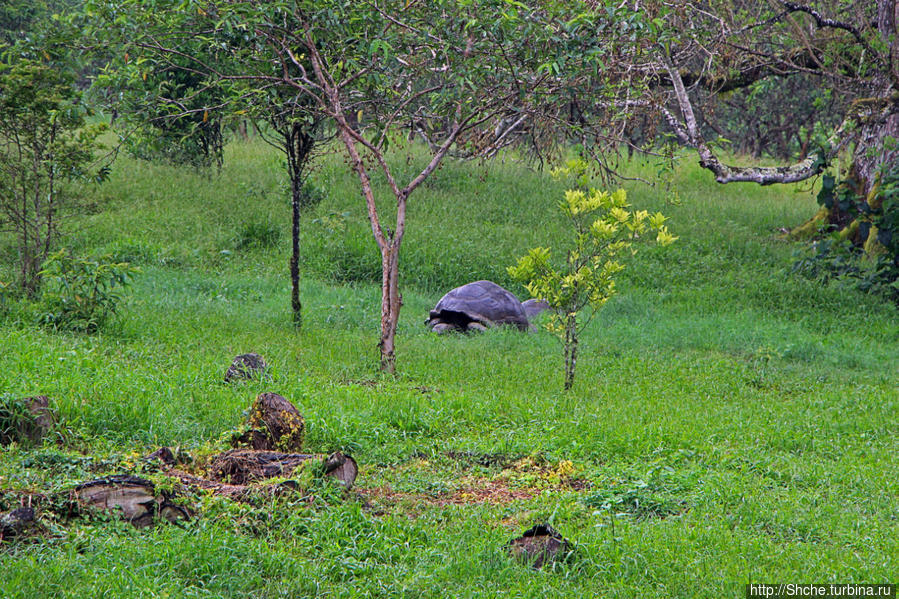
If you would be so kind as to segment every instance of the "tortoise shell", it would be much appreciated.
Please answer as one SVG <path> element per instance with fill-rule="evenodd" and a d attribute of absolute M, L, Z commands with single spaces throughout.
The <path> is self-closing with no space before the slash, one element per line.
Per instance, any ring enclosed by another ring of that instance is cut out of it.
<path fill-rule="evenodd" d="M 442 331 L 452 328 L 466 330 L 503 325 L 513 325 L 522 330 L 528 330 L 529 325 L 527 316 L 521 303 L 515 295 L 493 282 L 484 280 L 464 285 L 451 290 L 440 299 L 434 309 L 430 311 L 430 318 L 427 324 L 434 330 Z"/>

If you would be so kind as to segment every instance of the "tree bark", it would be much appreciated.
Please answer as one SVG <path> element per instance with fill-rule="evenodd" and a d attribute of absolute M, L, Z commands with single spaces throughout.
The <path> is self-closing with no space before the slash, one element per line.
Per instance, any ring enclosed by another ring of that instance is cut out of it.
<path fill-rule="evenodd" d="M 80 484 L 72 493 L 80 505 L 97 508 L 115 513 L 138 528 L 150 526 L 159 516 L 171 522 L 189 519 L 190 515 L 185 509 L 172 502 L 168 494 L 164 492 L 158 492 L 153 483 L 145 479 L 128 475 L 115 475 Z"/>
<path fill-rule="evenodd" d="M 382 302 L 381 329 L 379 345 L 380 353 L 380 367 L 382 371 L 392 374 L 396 372 L 395 339 L 400 310 L 402 303 L 398 288 L 398 264 L 400 240 L 394 237 L 388 245 L 381 250 L 382 256 Z"/>
<path fill-rule="evenodd" d="M 299 278 L 300 246 L 299 240 L 301 212 L 306 203 L 304 188 L 306 176 L 306 166 L 310 160 L 315 141 L 314 132 L 307 131 L 304 126 L 296 123 L 285 125 L 281 132 L 288 163 L 288 172 L 291 182 L 291 200 L 292 218 L 291 237 L 292 249 L 290 261 L 291 293 L 291 306 L 294 325 L 299 329 L 302 325 L 302 307 L 299 288 L 300 283 Z"/>
<path fill-rule="evenodd" d="M 568 314 L 566 321 L 566 325 L 564 347 L 565 375 L 564 390 L 569 391 L 573 386 L 577 361 L 578 346 L 577 325 L 576 315 Z"/>
<path fill-rule="evenodd" d="M 293 318 L 293 323 L 296 328 L 301 328 L 302 324 L 302 306 L 299 295 L 299 262 L 300 258 L 299 235 L 299 228 L 301 197 L 301 183 L 291 174 L 292 200 L 292 226 L 291 230 L 292 250 L 289 267 L 291 280 L 291 307 Z"/>

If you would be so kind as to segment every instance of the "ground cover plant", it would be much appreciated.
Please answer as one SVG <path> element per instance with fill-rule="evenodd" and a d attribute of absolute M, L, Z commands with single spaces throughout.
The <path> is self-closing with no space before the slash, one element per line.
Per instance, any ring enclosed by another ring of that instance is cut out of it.
<path fill-rule="evenodd" d="M 278 153 L 257 139 L 228 144 L 221 174 L 208 175 L 120 158 L 67 239 L 70 252 L 140 267 L 116 316 L 93 336 L 38 327 L 29 312 L 14 305 L 0 313 L 0 395 L 15 398 L 46 395 L 54 399 L 58 432 L 40 447 L 8 446 L 0 449 L 0 511 L 65 495 L 76 484 L 105 474 L 130 473 L 156 477 L 141 458 L 164 444 L 199 461 L 217 449 L 259 393 L 271 390 L 291 400 L 306 418 L 305 445 L 310 453 L 350 452 L 361 466 L 355 489 L 347 493 L 322 481 L 306 481 L 304 491 L 247 504 L 199 495 L 189 498 L 198 516 L 185 523 L 140 529 L 101 515 L 66 519 L 61 509 L 47 509 L 35 536 L 0 544 L 0 597 L 118 597 L 475 596 L 738 597 L 748 581 L 890 582 L 897 570 L 899 519 L 898 449 L 899 327 L 896 306 L 880 298 L 792 274 L 796 245 L 779 238 L 779 229 L 801 223 L 816 210 L 815 189 L 717 185 L 708 173 L 685 161 L 673 171 L 681 203 L 668 206 L 664 190 L 635 183 L 625 186 L 634 209 L 664 212 L 678 242 L 667 248 L 644 247 L 617 281 L 618 291 L 584 332 L 576 384 L 564 394 L 557 341 L 547 334 L 494 329 L 482 335 L 434 335 L 423 325 L 428 311 L 447 289 L 484 277 L 525 295 L 505 271 L 520 255 L 565 231 L 564 218 L 553 209 L 565 186 L 508 158 L 488 166 L 448 161 L 416 192 L 399 273 L 405 289 L 397 339 L 403 358 L 397 377 L 381 376 L 371 347 L 378 338 L 380 260 L 350 171 L 334 156 L 324 158 L 310 177 L 323 196 L 302 222 L 304 329 L 295 330 L 289 305 L 289 185 Z M 504 545 L 527 528 L 547 521 L 576 547 L 570 560 L 538 572 L 509 558 Z M 233 356 L 251 351 L 265 356 L 269 377 L 226 386 L 221 380 Z M 394 168 L 418 173 L 425 158 L 412 147 L 392 153 Z M 632 173 L 653 179 L 659 166 L 634 162 Z M 13 241 L 0 237 L 0 255 L 10 256 Z"/>

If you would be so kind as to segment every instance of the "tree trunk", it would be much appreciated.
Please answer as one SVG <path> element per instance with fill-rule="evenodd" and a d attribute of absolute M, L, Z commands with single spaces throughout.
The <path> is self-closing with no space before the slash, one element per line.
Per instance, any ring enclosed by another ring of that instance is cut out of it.
<path fill-rule="evenodd" d="M 863 193 L 868 194 L 876 181 L 881 166 L 895 162 L 899 154 L 899 149 L 895 143 L 889 148 L 885 143 L 890 137 L 894 140 L 899 139 L 899 115 L 892 114 L 882 120 L 872 119 L 868 122 L 863 122 L 860 128 L 853 163 L 853 171 L 858 179 L 864 186 Z M 899 42 L 896 38 L 897 32 L 897 14 L 899 3 L 895 0 L 877 0 L 877 30 L 885 47 L 889 49 L 886 68 L 874 81 L 874 88 L 878 92 L 873 98 L 894 103 L 896 91 L 895 83 L 899 78 Z M 875 114 L 880 111 L 872 110 Z"/>
<path fill-rule="evenodd" d="M 354 459 L 339 452 L 324 457 L 320 455 L 248 450 L 230 450 L 215 457 L 210 466 L 209 475 L 212 480 L 237 485 L 243 485 L 276 477 L 288 477 L 310 460 L 321 460 L 320 464 L 324 475 L 337 479 L 346 487 L 352 486 L 358 473 L 358 466 Z"/>
<path fill-rule="evenodd" d="M 395 345 L 395 338 L 402 301 L 398 289 L 398 273 L 399 239 L 394 238 L 386 246 L 381 248 L 382 260 L 382 302 L 381 329 L 379 345 L 380 353 L 380 370 L 394 375 L 396 370 Z"/>
<path fill-rule="evenodd" d="M 566 321 L 564 348 L 565 376 L 564 389 L 566 391 L 571 389 L 573 385 L 577 360 L 578 344 L 576 315 L 568 314 Z"/>
<path fill-rule="evenodd" d="M 151 481 L 130 475 L 115 475 L 80 484 L 72 493 L 80 505 L 97 508 L 115 513 L 138 528 L 152 525 L 157 518 L 161 517 L 171 522 L 189 519 L 190 515 L 185 509 L 172 502 L 168 493 L 157 490 Z"/>
<path fill-rule="evenodd" d="M 302 306 L 299 295 L 299 262 L 300 258 L 299 235 L 299 227 L 302 186 L 302 180 L 295 177 L 291 171 L 292 203 L 292 226 L 291 230 L 292 250 L 290 261 L 291 293 L 291 306 L 294 326 L 299 329 L 302 325 Z"/>
<path fill-rule="evenodd" d="M 299 272 L 300 250 L 299 238 L 300 228 L 300 220 L 302 209 L 307 204 L 304 186 L 306 175 L 306 167 L 311 157 L 315 141 L 314 130 L 308 130 L 302 125 L 293 122 L 280 131 L 283 137 L 284 149 L 287 156 L 288 172 L 291 182 L 291 197 L 292 219 L 291 235 L 292 249 L 290 261 L 291 293 L 291 306 L 294 325 L 299 329 L 302 324 L 302 306 L 299 295 Z"/>
<path fill-rule="evenodd" d="M 863 125 L 860 129 L 859 138 L 854 155 L 852 167 L 852 172 L 862 187 L 860 191 L 866 195 L 870 192 L 877 180 L 881 167 L 892 163 L 895 164 L 899 158 L 899 149 L 895 144 L 891 147 L 886 143 L 889 138 L 899 140 L 899 115 L 892 115 L 884 120 Z"/>

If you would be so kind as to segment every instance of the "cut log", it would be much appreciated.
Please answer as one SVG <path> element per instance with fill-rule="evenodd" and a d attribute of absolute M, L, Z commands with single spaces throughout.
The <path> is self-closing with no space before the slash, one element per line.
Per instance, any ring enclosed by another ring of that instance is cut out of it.
<path fill-rule="evenodd" d="M 335 478 L 348 489 L 353 485 L 358 473 L 358 466 L 355 460 L 351 457 L 347 456 L 340 452 L 336 452 L 327 457 L 324 463 L 324 469 L 325 475 Z"/>
<path fill-rule="evenodd" d="M 79 504 L 112 512 L 139 528 L 153 524 L 157 515 L 171 522 L 189 519 L 189 514 L 185 509 L 171 502 L 168 494 L 162 493 L 157 496 L 155 486 L 148 480 L 128 475 L 114 475 L 80 484 L 73 492 Z"/>
<path fill-rule="evenodd" d="M 542 524 L 525 531 L 521 536 L 510 541 L 507 547 L 512 556 L 536 569 L 541 569 L 545 564 L 561 561 L 567 558 L 571 552 L 571 544 L 557 531 L 547 524 Z"/>
<path fill-rule="evenodd" d="M 294 454 L 269 451 L 239 450 L 231 450 L 216 457 L 212 462 L 209 473 L 211 479 L 233 485 L 240 485 L 276 477 L 288 477 L 299 467 L 313 459 L 321 459 L 321 457 L 313 454 Z M 325 475 L 335 478 L 348 488 L 353 484 L 358 473 L 358 467 L 354 459 L 338 452 L 325 459 L 323 465 Z"/>
<path fill-rule="evenodd" d="M 9 512 L 0 513 L 0 541 L 9 538 L 19 536 L 31 525 L 35 522 L 35 510 L 30 507 L 21 507 Z"/>
<path fill-rule="evenodd" d="M 234 440 L 234 447 L 246 446 L 256 450 L 294 452 L 298 453 L 302 451 L 305 429 L 305 423 L 303 417 L 294 405 L 283 397 L 274 393 L 266 392 L 260 394 L 253 403 L 247 423 L 248 429 L 245 433 Z"/>

